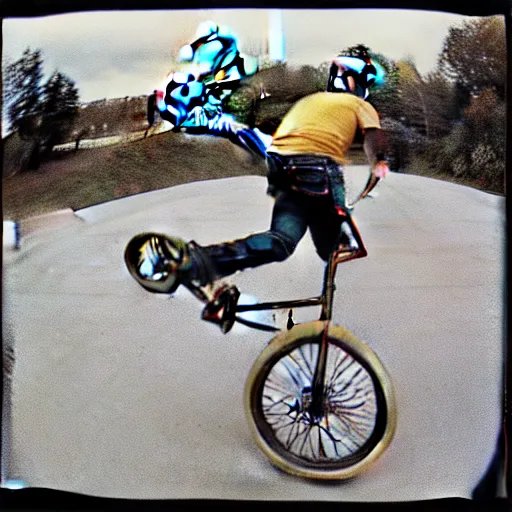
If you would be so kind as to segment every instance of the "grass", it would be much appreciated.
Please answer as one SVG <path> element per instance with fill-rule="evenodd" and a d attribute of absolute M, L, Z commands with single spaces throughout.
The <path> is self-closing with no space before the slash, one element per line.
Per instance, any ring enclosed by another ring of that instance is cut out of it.
<path fill-rule="evenodd" d="M 53 159 L 42 164 L 40 170 L 14 175 L 3 180 L 3 219 L 20 220 L 31 216 L 68 208 L 75 210 L 130 195 L 196 181 L 236 176 L 253 175 L 265 176 L 266 168 L 263 162 L 251 161 L 243 151 L 224 139 L 206 136 L 195 136 L 171 133 L 163 133 L 148 138 L 115 146 L 56 153 Z M 462 179 L 436 172 L 423 160 L 416 158 L 404 172 L 448 181 L 481 189 L 480 184 L 474 180 Z M 356 147 L 349 155 L 352 164 L 367 164 L 361 147 Z M 499 189 L 491 192 L 502 193 Z"/>
<path fill-rule="evenodd" d="M 253 162 L 239 149 L 226 140 L 205 136 L 188 136 L 183 134 L 163 133 L 149 138 L 116 146 L 57 153 L 53 159 L 42 164 L 39 170 L 15 175 L 3 180 L 3 214 L 5 219 L 20 220 L 31 216 L 66 208 L 75 210 L 125 196 L 195 181 L 246 175 L 266 175 L 264 162 Z"/>

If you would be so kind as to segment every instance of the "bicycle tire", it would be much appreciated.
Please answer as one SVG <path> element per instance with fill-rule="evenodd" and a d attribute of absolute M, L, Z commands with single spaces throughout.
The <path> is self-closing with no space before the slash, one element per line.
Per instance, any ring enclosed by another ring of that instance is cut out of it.
<path fill-rule="evenodd" d="M 310 479 L 335 480 L 353 478 L 369 468 L 382 454 L 391 442 L 396 428 L 396 406 L 392 382 L 386 370 L 374 352 L 364 343 L 343 327 L 329 324 L 327 338 L 329 348 L 327 357 L 328 369 L 324 383 L 327 405 L 329 413 L 323 416 L 324 425 L 314 422 L 306 411 L 307 384 L 312 381 L 314 363 L 326 324 L 322 320 L 297 325 L 275 337 L 257 358 L 248 376 L 245 388 L 244 405 L 251 432 L 258 446 L 274 465 L 288 473 Z M 368 420 L 361 427 L 356 424 L 356 418 Z M 351 384 L 355 386 L 355 394 L 349 397 Z M 334 368 L 335 380 L 327 381 Z M 356 446 L 351 453 L 348 445 Z M 337 383 L 340 376 L 343 384 Z M 291 433 L 295 427 L 297 435 Z"/>

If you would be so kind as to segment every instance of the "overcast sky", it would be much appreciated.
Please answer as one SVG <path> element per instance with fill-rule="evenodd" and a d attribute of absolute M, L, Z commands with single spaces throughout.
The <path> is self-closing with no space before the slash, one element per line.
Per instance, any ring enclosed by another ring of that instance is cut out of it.
<path fill-rule="evenodd" d="M 147 94 L 159 85 L 169 70 L 173 68 L 176 52 L 180 45 L 190 41 L 199 22 L 210 19 L 229 26 L 239 38 L 242 51 L 249 53 L 263 52 L 268 30 L 269 11 L 264 10 L 227 10 L 96 12 L 23 19 L 8 19 L 3 21 L 3 57 L 12 61 L 17 60 L 28 46 L 32 49 L 41 48 L 43 55 L 45 72 L 49 74 L 56 69 L 66 74 L 76 82 L 82 102 L 99 99 Z M 282 13 L 286 60 L 292 65 L 308 64 L 315 65 L 330 59 L 345 46 L 362 43 L 394 60 L 408 55 L 413 57 L 420 72 L 425 73 L 433 68 L 449 27 L 460 24 L 468 18 L 460 15 L 425 11 L 383 10 L 286 10 Z"/>

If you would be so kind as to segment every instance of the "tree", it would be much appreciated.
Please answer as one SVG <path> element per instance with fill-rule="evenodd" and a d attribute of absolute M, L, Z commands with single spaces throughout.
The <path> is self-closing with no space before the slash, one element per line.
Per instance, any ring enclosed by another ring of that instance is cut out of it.
<path fill-rule="evenodd" d="M 502 191 L 505 168 L 505 146 L 506 105 L 505 98 L 506 68 L 506 43 L 504 22 L 499 16 L 466 21 L 459 27 L 451 27 L 438 60 L 439 74 L 453 84 L 456 114 L 458 121 L 450 134 L 441 141 L 440 149 L 434 157 L 438 166 L 447 170 L 456 176 L 461 176 L 478 180 L 482 187 L 497 191 Z"/>
<path fill-rule="evenodd" d="M 456 101 L 456 92 L 452 84 L 438 71 L 434 71 L 427 74 L 422 80 L 426 108 L 428 117 L 429 135 L 432 138 L 438 138 L 447 135 L 450 131 L 457 116 Z"/>
<path fill-rule="evenodd" d="M 353 57 L 362 58 L 371 57 L 371 51 L 369 47 L 363 44 L 358 44 L 353 46 L 347 47 L 339 53 L 342 55 Z"/>
<path fill-rule="evenodd" d="M 10 127 L 18 132 L 21 137 L 29 137 L 33 135 L 37 128 L 41 112 L 41 103 L 42 89 L 41 82 L 43 75 L 41 54 L 40 50 L 31 51 L 28 47 L 20 59 L 8 65 L 6 69 L 4 82 L 5 98 L 6 105 Z"/>
<path fill-rule="evenodd" d="M 257 82 L 247 83 L 242 85 L 228 97 L 224 106 L 224 110 L 235 117 L 238 122 L 244 123 L 250 126 L 254 126 L 258 100 L 258 91 Z"/>
<path fill-rule="evenodd" d="M 6 66 L 4 82 L 4 96 L 10 128 L 17 132 L 20 137 L 30 140 L 34 148 L 34 153 L 30 160 L 29 168 L 37 168 L 39 164 L 39 156 L 43 147 L 47 153 L 68 134 L 72 127 L 73 121 L 78 109 L 79 96 L 74 82 L 63 74 L 57 71 L 53 73 L 46 83 L 42 84 L 43 76 L 43 63 L 40 49 L 32 51 L 28 47 L 20 59 Z"/>
<path fill-rule="evenodd" d="M 328 73 L 324 74 L 322 69 L 307 65 L 302 65 L 294 74 L 295 89 L 298 96 L 300 97 L 320 91 L 325 91 L 326 87 Z"/>
<path fill-rule="evenodd" d="M 40 128 L 40 134 L 47 153 L 51 152 L 54 146 L 59 143 L 64 141 L 71 132 L 75 118 L 78 112 L 79 102 L 79 97 L 77 88 L 72 80 L 56 70 L 44 86 L 42 98 L 42 120 Z"/>
<path fill-rule="evenodd" d="M 501 100 L 505 100 L 506 66 L 507 58 L 504 20 L 498 16 L 465 21 L 460 27 L 451 27 L 439 57 L 439 68 L 446 78 L 453 81 L 457 85 L 461 102 L 467 105 L 471 96 L 478 94 L 485 89 L 491 88 L 495 90 L 497 97 Z"/>
<path fill-rule="evenodd" d="M 429 125 L 429 114 L 428 103 L 425 96 L 426 89 L 423 80 L 414 63 L 410 58 L 397 63 L 399 70 L 398 93 L 402 109 L 402 120 L 409 126 L 413 127 L 414 129 L 428 138 L 430 134 Z"/>
<path fill-rule="evenodd" d="M 317 87 L 319 91 L 326 91 L 329 74 L 331 63 L 330 61 L 324 61 L 318 65 L 317 70 L 316 78 L 317 82 Z"/>
<path fill-rule="evenodd" d="M 468 174 L 477 178 L 481 178 L 487 185 L 495 189 L 503 184 L 505 168 L 506 130 L 506 102 L 500 101 L 495 90 L 490 88 L 482 91 L 477 97 L 473 97 L 469 106 L 464 113 L 464 119 L 468 132 L 466 143 L 467 147 L 471 150 L 470 167 Z"/>
<path fill-rule="evenodd" d="M 412 58 L 407 58 L 397 63 L 399 74 L 397 93 L 397 111 L 400 111 L 400 120 L 417 131 L 428 139 L 438 138 L 448 134 L 451 128 L 455 116 L 454 107 L 455 97 L 453 87 L 443 76 L 440 72 L 435 71 L 423 76 L 419 73 Z"/>

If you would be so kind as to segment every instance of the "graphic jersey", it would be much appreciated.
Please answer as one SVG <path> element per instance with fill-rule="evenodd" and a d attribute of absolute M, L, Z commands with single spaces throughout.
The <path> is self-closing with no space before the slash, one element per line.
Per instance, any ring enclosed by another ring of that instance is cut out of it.
<path fill-rule="evenodd" d="M 369 103 L 354 95 L 347 93 L 318 92 L 303 98 L 296 103 L 285 116 L 274 135 L 272 145 L 267 151 L 284 155 L 301 154 L 316 154 L 328 156 L 338 163 L 342 164 L 346 162 L 345 155 L 352 144 L 358 127 L 362 130 L 381 127 L 377 112 Z"/>

